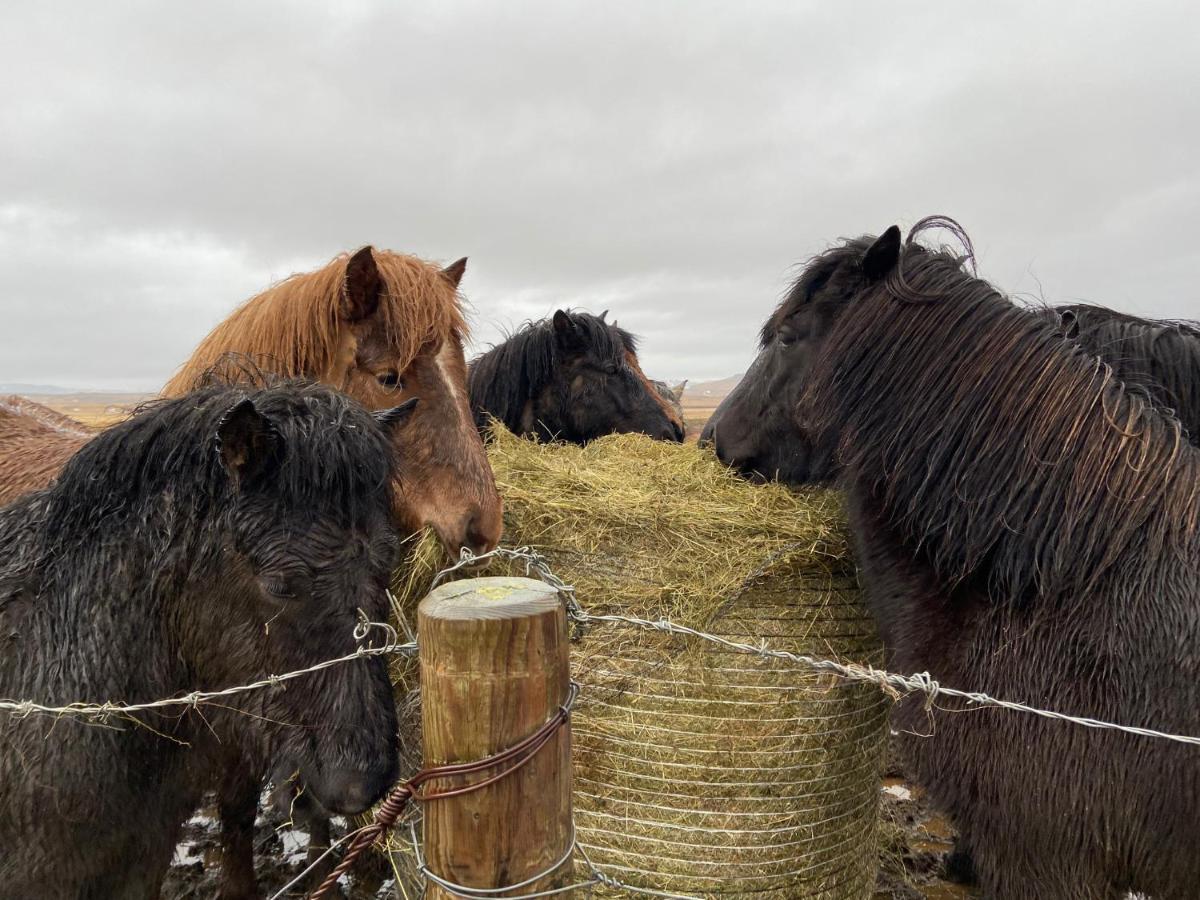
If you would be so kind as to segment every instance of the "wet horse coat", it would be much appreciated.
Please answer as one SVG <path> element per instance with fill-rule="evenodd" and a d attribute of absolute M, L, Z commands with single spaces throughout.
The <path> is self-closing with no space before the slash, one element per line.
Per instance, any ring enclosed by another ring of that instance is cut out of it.
<path fill-rule="evenodd" d="M 134 704 L 248 683 L 354 652 L 358 609 L 377 622 L 388 615 L 387 584 L 398 547 L 389 517 L 391 450 L 387 430 L 398 429 L 406 411 L 388 414 L 384 424 L 328 388 L 281 383 L 264 389 L 212 387 L 157 405 L 96 437 L 71 459 L 54 485 L 0 510 L 0 695 L 50 706 L 110 700 Z M 227 743 L 291 760 L 324 805 L 348 814 L 363 810 L 391 784 L 396 768 L 396 716 L 385 662 L 376 656 L 283 687 L 225 698 L 220 703 L 110 716 L 100 721 L 0 713 L 0 897 L 157 897 L 180 827 L 225 762 Z"/>

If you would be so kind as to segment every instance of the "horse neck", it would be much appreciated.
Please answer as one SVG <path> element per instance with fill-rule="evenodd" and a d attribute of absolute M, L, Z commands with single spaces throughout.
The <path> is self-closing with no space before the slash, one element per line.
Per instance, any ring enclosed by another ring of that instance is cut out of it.
<path fill-rule="evenodd" d="M 1106 366 L 1061 339 L 1054 327 L 998 298 L 942 301 L 937 307 L 899 307 L 879 290 L 834 334 L 823 369 L 835 373 L 815 395 L 833 404 L 825 412 L 842 425 L 842 455 L 850 477 L 879 501 L 887 518 L 950 584 L 984 574 L 992 586 L 1011 596 L 1086 591 L 1116 572 L 1147 572 L 1146 568 L 1195 560 L 1200 470 L 1200 452 L 1181 438 L 1178 424 L 1114 378 Z"/>
<path fill-rule="evenodd" d="M 524 333 L 514 336 L 489 350 L 472 362 L 467 376 L 472 409 L 478 423 L 482 425 L 487 416 L 495 418 L 516 435 L 540 430 L 533 411 L 550 375 L 548 354 Z"/>
<path fill-rule="evenodd" d="M 4 677 L 18 682 L 22 694 L 44 703 L 119 699 L 130 702 L 154 699 L 191 688 L 174 627 L 183 598 L 183 578 L 163 577 L 163 553 L 153 538 L 120 523 L 104 534 L 58 535 L 46 540 L 41 522 L 45 494 L 33 495 L 6 509 L 0 523 L 0 544 L 6 561 L 0 572 L 0 593 L 5 591 L 3 575 L 11 576 L 10 586 L 19 586 L 25 609 L 17 609 L 29 626 L 19 630 L 20 645 L 5 653 L 8 660 L 20 660 Z M 181 555 L 192 555 L 195 548 L 185 548 Z M 180 542 L 173 542 L 173 550 L 181 549 Z"/>

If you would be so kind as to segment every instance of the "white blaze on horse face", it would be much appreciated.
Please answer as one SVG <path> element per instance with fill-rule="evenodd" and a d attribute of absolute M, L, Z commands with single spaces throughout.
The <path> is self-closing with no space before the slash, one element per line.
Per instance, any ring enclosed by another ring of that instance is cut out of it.
<path fill-rule="evenodd" d="M 445 385 L 447 392 L 458 415 L 460 428 L 464 431 L 474 432 L 474 425 L 469 414 L 469 406 L 464 393 L 451 374 L 455 360 L 454 354 L 457 344 L 450 340 L 446 340 L 442 344 L 435 359 L 437 369 Z"/>

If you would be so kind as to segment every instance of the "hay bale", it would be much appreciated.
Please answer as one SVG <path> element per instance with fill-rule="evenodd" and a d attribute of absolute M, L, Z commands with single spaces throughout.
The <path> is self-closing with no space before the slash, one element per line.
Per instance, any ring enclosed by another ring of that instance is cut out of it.
<path fill-rule="evenodd" d="M 886 731 L 886 700 L 878 691 L 693 639 L 597 624 L 573 648 L 573 676 L 584 685 L 573 723 L 578 840 L 596 864 L 625 883 L 694 896 L 754 895 L 840 899 L 869 897 L 875 879 L 878 784 Z M 536 444 L 499 431 L 488 451 L 505 504 L 506 546 L 530 545 L 544 555 L 589 611 L 670 620 L 745 642 L 846 661 L 880 663 L 880 646 L 859 598 L 838 497 L 826 490 L 795 494 L 775 485 L 753 486 L 733 477 L 707 452 L 630 435 L 609 436 L 584 447 Z M 417 573 L 402 604 L 411 607 L 423 574 Z"/>

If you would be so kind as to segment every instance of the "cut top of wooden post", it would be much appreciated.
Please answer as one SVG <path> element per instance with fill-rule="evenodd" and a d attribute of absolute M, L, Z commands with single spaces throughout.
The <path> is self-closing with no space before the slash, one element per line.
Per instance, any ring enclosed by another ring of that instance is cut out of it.
<path fill-rule="evenodd" d="M 443 584 L 430 593 L 420 604 L 419 616 L 447 620 L 513 619 L 552 613 L 561 606 L 557 591 L 546 583 L 528 578 L 514 577 L 481 577 Z"/>

